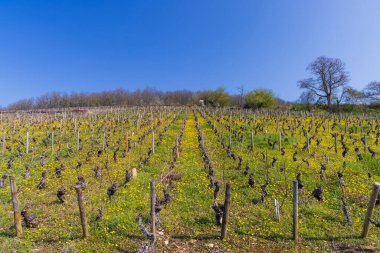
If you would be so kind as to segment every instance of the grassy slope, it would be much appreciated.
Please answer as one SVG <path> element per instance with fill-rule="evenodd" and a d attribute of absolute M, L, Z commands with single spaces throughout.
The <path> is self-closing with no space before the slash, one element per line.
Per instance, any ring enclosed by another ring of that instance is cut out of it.
<path fill-rule="evenodd" d="M 160 216 L 164 226 L 159 229 L 158 251 L 175 252 L 213 252 L 220 250 L 231 252 L 297 251 L 304 252 L 327 251 L 349 248 L 360 250 L 379 248 L 379 231 L 372 227 L 368 240 L 355 239 L 355 235 L 360 234 L 365 205 L 354 202 L 353 197 L 369 192 L 371 183 L 363 174 L 362 167 L 351 157 L 346 158 L 348 168 L 345 175 L 354 225 L 350 227 L 346 226 L 339 199 L 340 191 L 334 169 L 327 170 L 326 193 L 326 203 L 319 204 L 309 196 L 319 180 L 319 164 L 314 161 L 324 159 L 320 154 L 315 160 L 305 151 L 298 156 L 310 159 L 311 163 L 310 169 L 300 162 L 293 163 L 291 146 L 298 141 L 294 138 L 289 137 L 289 143 L 285 142 L 286 155 L 282 158 L 277 150 L 267 149 L 265 139 L 276 131 L 269 131 L 266 136 L 255 136 L 256 150 L 253 154 L 246 148 L 249 137 L 249 130 L 245 134 L 245 141 L 242 145 L 239 140 L 233 139 L 233 151 L 244 158 L 243 170 L 248 163 L 255 175 L 256 185 L 253 189 L 247 186 L 248 177 L 242 175 L 242 170 L 236 170 L 237 162 L 229 158 L 204 118 L 198 115 L 205 138 L 205 148 L 216 171 L 216 178 L 222 185 L 217 202 L 223 202 L 224 184 L 228 181 L 232 181 L 232 195 L 230 221 L 227 240 L 222 243 L 217 237 L 221 228 L 214 224 L 213 210 L 211 209 L 213 190 L 208 187 L 209 182 L 202 158 L 199 150 L 194 115 L 188 110 L 188 118 L 182 141 L 180 157 L 175 164 L 175 170 L 183 175 L 182 181 L 174 183 L 175 187 L 171 192 L 172 202 L 163 209 Z M 39 249 L 45 252 L 60 251 L 67 248 L 74 252 L 87 252 L 91 251 L 106 252 L 133 251 L 140 247 L 146 239 L 142 236 L 135 219 L 140 212 L 146 220 L 149 214 L 149 181 L 168 171 L 171 157 L 171 149 L 180 130 L 182 119 L 182 115 L 169 129 L 164 137 L 162 145 L 158 147 L 149 164 L 139 170 L 138 177 L 125 188 L 121 187 L 116 194 L 116 200 L 110 202 L 107 198 L 106 190 L 115 178 L 121 183 L 126 169 L 136 166 L 141 152 L 145 155 L 150 145 L 150 134 L 145 140 L 142 145 L 115 164 L 111 163 L 109 172 L 103 171 L 103 180 L 94 180 L 92 168 L 94 164 L 105 162 L 104 157 L 92 161 L 77 171 L 71 168 L 66 169 L 63 179 L 57 179 L 52 176 L 55 167 L 59 164 L 51 159 L 45 167 L 49 172 L 48 188 L 42 191 L 34 190 L 42 170 L 36 162 L 33 166 L 33 177 L 29 180 L 23 180 L 22 175 L 24 170 L 22 161 L 16 161 L 14 173 L 18 175 L 18 181 L 22 187 L 20 198 L 22 205 L 29 202 L 33 213 L 37 215 L 42 223 L 40 227 L 35 229 L 25 229 L 25 234 L 22 240 L 13 238 L 12 218 L 9 188 L 0 189 L 0 202 L 5 208 L 0 209 L 0 245 L 4 253 L 16 248 L 21 252 L 28 252 L 32 249 Z M 75 185 L 77 173 L 82 173 L 90 185 L 85 191 L 86 207 L 89 218 L 91 238 L 84 240 L 80 239 L 81 229 L 79 225 L 78 210 L 75 193 L 71 187 L 68 193 L 68 204 L 64 206 L 56 203 L 56 190 L 61 184 L 67 187 Z M 298 171 L 302 171 L 305 185 L 300 197 L 300 242 L 294 243 L 291 239 L 291 183 Z M 268 169 L 270 181 L 267 200 L 263 203 L 255 205 L 252 200 L 260 197 L 261 191 L 260 187 L 264 182 L 267 171 L 259 152 L 263 150 L 267 151 L 269 161 L 274 156 L 279 158 L 276 167 Z M 281 209 L 281 223 L 277 222 L 274 218 L 273 198 L 278 199 L 283 205 Z M 375 181 L 380 179 L 377 164 L 366 156 Z M 330 150 L 331 168 L 340 167 L 342 161 Z M 104 221 L 95 222 L 96 209 L 102 206 L 105 210 Z M 75 165 L 77 159 L 83 158 L 86 148 L 68 163 Z M 280 173 L 279 168 L 284 160 L 288 166 L 285 173 Z M 327 135 L 322 142 L 323 149 L 327 150 L 329 139 Z M 157 193 L 161 198 L 163 184 L 157 183 Z M 275 129 L 274 121 L 268 121 L 267 129 Z M 112 152 L 105 154 L 112 161 Z M 225 130 L 224 135 L 226 142 L 229 135 Z M 217 129 L 222 129 L 221 125 L 216 122 Z M 6 160 L 3 160 L 2 168 L 6 167 Z M 318 150 L 313 146 L 311 152 Z M 379 214 L 375 210 L 375 218 Z"/>

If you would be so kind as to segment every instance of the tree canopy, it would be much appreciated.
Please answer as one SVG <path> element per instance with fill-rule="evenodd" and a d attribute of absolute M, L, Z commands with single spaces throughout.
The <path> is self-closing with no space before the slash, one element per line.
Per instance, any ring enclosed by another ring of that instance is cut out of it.
<path fill-rule="evenodd" d="M 343 90 L 349 79 L 348 73 L 345 70 L 345 65 L 340 59 L 336 58 L 330 58 L 321 56 L 308 65 L 307 69 L 310 73 L 312 77 L 305 79 L 299 81 L 299 87 L 308 91 L 315 95 L 319 101 L 323 101 L 327 104 L 329 111 L 333 102 L 333 97 L 338 98 L 337 103 L 341 100 Z"/>
<path fill-rule="evenodd" d="M 272 92 L 272 91 L 264 89 L 257 89 L 255 90 L 247 93 L 245 99 L 245 101 L 246 107 L 251 108 L 272 108 L 276 106 L 277 104 L 277 100 L 274 96 Z"/>
<path fill-rule="evenodd" d="M 204 102 L 206 105 L 210 105 L 216 107 L 222 107 L 226 106 L 230 104 L 231 99 L 229 95 L 225 90 L 224 88 L 219 88 L 213 91 L 211 90 L 203 92 L 202 93 L 200 97 Z"/>

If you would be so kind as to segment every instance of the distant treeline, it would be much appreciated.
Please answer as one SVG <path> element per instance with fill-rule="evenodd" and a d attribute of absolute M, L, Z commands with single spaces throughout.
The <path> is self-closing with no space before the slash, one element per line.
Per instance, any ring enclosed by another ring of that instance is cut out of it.
<path fill-rule="evenodd" d="M 8 106 L 8 109 L 22 110 L 31 109 L 61 108 L 74 107 L 85 107 L 108 106 L 142 105 L 185 105 L 193 102 L 194 93 L 189 91 L 185 91 L 163 92 L 151 89 L 147 89 L 140 91 L 129 92 L 123 89 L 117 89 L 117 90 L 99 92 L 81 93 L 72 92 L 74 93 L 51 92 L 35 98 L 22 99 Z"/>
<path fill-rule="evenodd" d="M 198 91 L 196 92 L 187 90 L 169 91 L 161 91 L 154 89 L 147 88 L 143 90 L 131 91 L 120 89 L 110 91 L 86 93 L 71 93 L 53 92 L 34 98 L 23 99 L 9 105 L 6 109 L 15 110 L 46 109 L 49 108 L 88 107 L 109 106 L 139 106 L 162 105 L 173 105 L 177 106 L 184 105 L 201 105 L 219 107 L 227 106 L 250 107 L 255 107 L 259 108 L 266 107 L 275 107 L 281 101 L 273 96 L 272 92 L 267 90 L 257 90 L 244 94 L 242 91 L 241 95 L 229 95 L 222 87 L 215 90 Z"/>
<path fill-rule="evenodd" d="M 57 108 L 80 107 L 119 106 L 141 106 L 164 105 L 186 106 L 193 105 L 220 107 L 229 106 L 243 108 L 277 108 L 295 110 L 304 110 L 313 111 L 326 110 L 330 112 L 368 112 L 380 110 L 380 81 L 372 81 L 362 90 L 357 90 L 349 85 L 349 74 L 345 69 L 345 64 L 338 58 L 332 58 L 321 56 L 308 65 L 307 69 L 310 73 L 310 77 L 298 81 L 298 85 L 303 91 L 298 100 L 293 103 L 287 103 L 274 96 L 272 91 L 265 89 L 257 89 L 247 92 L 244 91 L 244 86 L 237 87 L 238 95 L 232 95 L 227 93 L 224 88 L 219 88 L 215 90 L 193 91 L 186 90 L 168 91 L 165 92 L 154 89 L 147 88 L 143 90 L 131 91 L 120 89 L 110 91 L 87 93 L 64 93 L 54 92 L 43 95 L 36 98 L 22 99 L 8 106 L 7 109 L 12 110 L 23 110 Z"/>

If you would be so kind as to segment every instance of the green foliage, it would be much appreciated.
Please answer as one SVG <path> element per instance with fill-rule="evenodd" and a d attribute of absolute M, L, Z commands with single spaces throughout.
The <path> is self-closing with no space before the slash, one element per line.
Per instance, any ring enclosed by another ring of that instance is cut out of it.
<path fill-rule="evenodd" d="M 258 89 L 247 93 L 246 98 L 246 107 L 253 108 L 272 108 L 276 107 L 277 103 L 277 99 L 273 95 L 272 91 L 263 89 Z"/>
<path fill-rule="evenodd" d="M 378 103 L 373 103 L 369 104 L 343 104 L 337 105 L 335 104 L 331 106 L 331 112 L 338 113 L 355 113 L 353 114 L 360 113 L 377 113 L 380 109 L 380 104 Z M 289 110 L 296 111 L 307 111 L 320 112 L 327 111 L 328 109 L 326 105 L 320 104 L 305 104 L 302 103 L 298 104 L 292 104 L 289 108 Z"/>
<path fill-rule="evenodd" d="M 206 105 L 209 105 L 215 107 L 222 107 L 226 106 L 230 104 L 230 97 L 228 93 L 226 92 L 224 88 L 219 88 L 214 91 L 207 91 L 202 94 L 201 97 L 204 101 Z"/>
<path fill-rule="evenodd" d="M 351 103 L 355 104 L 361 102 L 364 98 L 365 100 L 365 94 L 362 92 L 353 88 L 354 87 L 347 87 L 345 90 L 345 97 L 344 99 L 346 103 Z"/>

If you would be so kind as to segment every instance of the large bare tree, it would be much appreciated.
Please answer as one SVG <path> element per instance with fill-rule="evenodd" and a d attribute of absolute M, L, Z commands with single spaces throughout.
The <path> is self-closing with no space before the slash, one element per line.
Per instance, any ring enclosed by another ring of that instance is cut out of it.
<path fill-rule="evenodd" d="M 339 97 L 339 93 L 343 91 L 344 86 L 348 83 L 349 79 L 348 74 L 345 70 L 345 65 L 340 59 L 321 56 L 311 63 L 309 65 L 307 68 L 311 73 L 312 77 L 302 80 L 298 82 L 300 88 L 305 89 L 310 92 L 314 94 L 321 100 L 325 101 L 330 111 L 334 96 L 335 97 Z"/>

